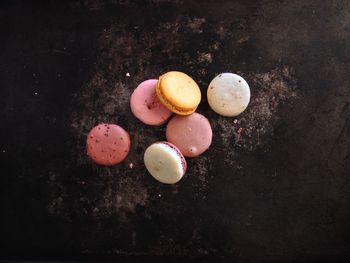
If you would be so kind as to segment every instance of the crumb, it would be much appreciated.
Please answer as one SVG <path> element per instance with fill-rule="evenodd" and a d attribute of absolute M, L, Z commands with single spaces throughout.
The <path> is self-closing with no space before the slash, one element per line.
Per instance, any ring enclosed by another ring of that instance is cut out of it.
<path fill-rule="evenodd" d="M 133 163 L 129 163 L 129 166 L 132 170 L 133 166 Z"/>
<path fill-rule="evenodd" d="M 237 40 L 236 42 L 240 44 L 241 43 L 243 43 L 249 40 L 250 37 L 248 36 L 244 36 L 246 37 L 243 37 Z"/>
<path fill-rule="evenodd" d="M 126 75 L 126 77 L 130 77 L 131 76 L 129 72 L 127 72 Z"/>
<path fill-rule="evenodd" d="M 198 55 L 198 61 L 201 63 L 205 62 L 208 63 L 212 63 L 212 55 L 211 53 L 199 52 Z"/>
<path fill-rule="evenodd" d="M 251 100 L 247 108 L 237 121 L 233 120 L 234 125 L 231 120 L 225 118 L 214 120 L 212 125 L 216 125 L 221 129 L 222 141 L 224 147 L 223 151 L 227 152 L 225 160 L 230 163 L 234 162 L 235 153 L 227 148 L 232 145 L 243 149 L 247 151 L 253 151 L 266 145 L 272 137 L 274 132 L 274 126 L 279 117 L 279 105 L 292 101 L 297 97 L 296 86 L 296 81 L 290 72 L 294 72 L 289 67 L 285 66 L 262 73 L 252 73 L 245 77 L 254 89 L 251 90 L 252 94 Z M 238 128 L 244 126 L 244 132 Z M 237 127 L 238 123 L 241 126 Z"/>
<path fill-rule="evenodd" d="M 192 18 L 194 19 L 189 19 L 188 23 L 187 24 L 188 28 L 192 29 L 193 32 L 197 33 L 201 33 L 204 31 L 201 28 L 203 24 L 204 24 L 206 20 L 203 18 Z"/>

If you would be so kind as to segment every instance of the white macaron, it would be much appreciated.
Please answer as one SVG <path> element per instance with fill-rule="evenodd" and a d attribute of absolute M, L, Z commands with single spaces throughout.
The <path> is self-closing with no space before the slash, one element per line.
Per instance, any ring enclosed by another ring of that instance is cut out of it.
<path fill-rule="evenodd" d="M 154 178 L 160 182 L 167 184 L 174 184 L 181 180 L 184 175 L 186 171 L 186 161 L 184 157 L 178 148 L 172 144 L 168 142 L 155 142 L 147 148 L 144 155 L 144 162 L 146 167 L 148 171 Z"/>
<path fill-rule="evenodd" d="M 220 115 L 228 117 L 233 117 L 238 115 L 242 113 L 247 107 L 249 103 L 250 99 L 250 89 L 248 83 L 240 76 L 236 74 L 232 73 L 222 73 L 215 77 L 210 83 L 208 87 L 207 94 L 208 102 L 210 106 L 214 111 Z"/>

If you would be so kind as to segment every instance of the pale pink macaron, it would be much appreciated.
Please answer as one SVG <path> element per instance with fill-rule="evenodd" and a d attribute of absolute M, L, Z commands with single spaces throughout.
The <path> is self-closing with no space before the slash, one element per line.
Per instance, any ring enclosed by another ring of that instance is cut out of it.
<path fill-rule="evenodd" d="M 156 93 L 156 85 L 158 81 L 157 79 L 150 79 L 145 81 L 144 81 L 136 88 L 131 96 L 130 103 L 131 110 L 135 117 L 137 118 L 145 124 L 157 126 L 162 124 L 166 122 L 169 117 L 171 116 L 172 112 L 165 107 L 160 101 Z"/>
<path fill-rule="evenodd" d="M 131 145 L 129 134 L 121 127 L 117 125 L 113 124 L 99 124 L 90 131 L 87 138 L 87 154 L 92 160 L 98 164 L 103 165 L 114 165 L 119 163 L 123 161 L 126 157 L 130 149 L 130 143 Z"/>
<path fill-rule="evenodd" d="M 189 157 L 195 157 L 201 154 L 207 150 L 211 144 L 212 140 L 212 131 L 211 126 L 207 118 L 202 115 L 198 113 L 194 113 L 186 116 L 175 115 L 169 122 L 166 129 L 166 137 L 168 141 L 176 146 L 181 151 L 184 156 Z"/>

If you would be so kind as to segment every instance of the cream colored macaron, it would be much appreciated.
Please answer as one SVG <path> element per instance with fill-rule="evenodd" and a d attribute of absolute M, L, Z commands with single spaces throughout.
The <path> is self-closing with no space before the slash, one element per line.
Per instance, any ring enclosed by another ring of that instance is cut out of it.
<path fill-rule="evenodd" d="M 150 174 L 157 180 L 163 183 L 168 184 L 174 184 L 181 180 L 184 175 L 186 171 L 186 161 L 184 157 L 178 148 L 174 145 L 168 142 L 163 141 L 154 143 L 147 148 L 144 155 L 144 162 L 147 169 Z"/>
<path fill-rule="evenodd" d="M 247 107 L 249 103 L 250 99 L 250 89 L 248 83 L 240 76 L 236 74 L 230 73 L 222 73 L 215 77 L 210 83 L 208 87 L 207 94 L 208 102 L 210 106 L 214 111 L 220 115 L 229 117 L 233 117 L 238 115 L 242 113 Z"/>

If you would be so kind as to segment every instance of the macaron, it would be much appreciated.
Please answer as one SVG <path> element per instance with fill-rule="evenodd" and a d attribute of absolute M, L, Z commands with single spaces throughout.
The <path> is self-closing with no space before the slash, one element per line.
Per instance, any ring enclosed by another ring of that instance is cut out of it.
<path fill-rule="evenodd" d="M 169 122 L 166 129 L 166 137 L 169 142 L 173 144 L 181 151 L 184 156 L 189 157 L 195 157 L 201 154 L 207 150 L 211 144 L 212 140 L 212 131 L 210 123 L 206 117 L 198 113 L 194 113 L 187 116 L 181 116 L 177 115 L 172 118 Z"/>
<path fill-rule="evenodd" d="M 121 127 L 117 125 L 113 124 L 104 124 L 102 123 L 93 128 L 89 133 L 87 137 L 87 155 L 96 163 L 102 165 L 114 165 L 119 163 L 123 161 L 126 157 L 130 149 L 130 138 L 128 133 Z"/>
<path fill-rule="evenodd" d="M 189 76 L 184 73 L 177 71 L 171 71 L 164 74 L 159 78 L 156 89 L 157 94 L 159 98 L 163 105 L 173 112 L 180 115 L 187 115 L 191 114 L 195 111 L 199 104 L 201 100 L 201 92 L 196 82 Z"/>
<path fill-rule="evenodd" d="M 150 79 L 140 83 L 134 91 L 131 96 L 130 103 L 131 110 L 135 117 L 145 124 L 157 126 L 162 124 L 167 121 L 167 119 L 171 116 L 172 112 L 163 105 L 160 101 L 156 93 L 156 85 L 158 81 L 157 79 Z"/>
<path fill-rule="evenodd" d="M 147 148 L 144 154 L 144 162 L 146 167 L 148 171 L 154 178 L 160 182 L 167 184 L 174 184 L 178 182 L 184 175 L 186 171 L 186 161 L 184 157 L 178 148 L 171 143 L 162 141 L 154 143 Z"/>
<path fill-rule="evenodd" d="M 249 103 L 250 99 L 250 89 L 248 83 L 240 76 L 236 74 L 230 73 L 222 73 L 215 77 L 210 83 L 208 87 L 207 94 L 208 103 L 213 110 L 220 115 L 230 117 L 236 116 L 242 113 L 247 107 Z"/>

